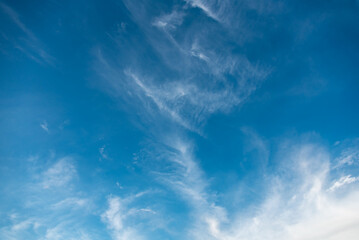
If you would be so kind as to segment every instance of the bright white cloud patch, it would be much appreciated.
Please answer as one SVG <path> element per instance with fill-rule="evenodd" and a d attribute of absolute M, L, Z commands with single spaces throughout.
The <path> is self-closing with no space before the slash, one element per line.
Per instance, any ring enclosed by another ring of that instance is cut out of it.
<path fill-rule="evenodd" d="M 359 177 L 352 177 L 351 175 L 347 175 L 347 176 L 342 177 L 331 186 L 328 190 L 329 191 L 335 191 L 335 190 L 340 188 L 347 184 L 353 183 L 357 181 L 359 181 Z"/>

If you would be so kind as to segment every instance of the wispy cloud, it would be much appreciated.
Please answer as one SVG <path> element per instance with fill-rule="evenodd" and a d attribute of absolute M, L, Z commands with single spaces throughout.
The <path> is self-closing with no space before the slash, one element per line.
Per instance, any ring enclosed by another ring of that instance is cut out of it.
<path fill-rule="evenodd" d="M 48 133 L 49 133 L 48 125 L 47 121 L 43 121 L 40 125 L 40 127 Z"/>
<path fill-rule="evenodd" d="M 198 164 L 198 162 L 193 155 L 193 147 L 190 142 L 176 136 L 169 136 L 164 141 L 168 144 L 159 146 L 151 151 L 151 155 L 149 156 L 152 160 L 150 173 L 154 176 L 156 180 L 174 192 L 179 197 L 187 203 L 190 208 L 190 214 L 189 223 L 190 229 L 184 233 L 182 231 L 181 236 L 185 238 L 196 239 L 211 239 L 211 232 L 216 235 L 218 224 L 222 222 L 227 222 L 227 214 L 225 209 L 215 203 L 215 195 L 210 190 L 209 182 L 203 171 Z M 153 160 L 158 161 L 158 166 L 155 167 Z"/>
<path fill-rule="evenodd" d="M 284 5 L 283 1 L 261 0 L 252 1 L 250 0 L 235 1 L 227 0 L 183 0 L 192 7 L 201 9 L 208 17 L 222 24 L 229 25 L 233 28 L 239 27 L 235 21 L 246 20 L 242 17 L 242 13 L 248 10 L 254 11 L 260 15 L 264 15 L 272 13 L 278 13 L 283 11 Z"/>
<path fill-rule="evenodd" d="M 328 179 L 330 166 L 330 160 L 329 155 L 324 149 L 312 144 L 295 145 L 287 154 L 280 156 L 287 158 L 288 166 L 293 165 L 293 167 L 287 168 L 288 173 L 280 177 L 274 175 L 273 182 L 267 188 L 272 189 L 261 206 L 252 214 L 244 215 L 239 214 L 231 222 L 231 224 L 222 224 L 222 230 L 219 226 L 213 235 L 213 239 L 285 239 L 354 239 L 358 232 L 356 225 L 359 219 L 356 215 L 350 212 L 359 208 L 358 199 L 359 195 L 357 190 L 350 191 L 341 196 L 332 196 L 326 192 L 326 187 Z M 215 224 L 221 226 L 220 222 Z"/>
<path fill-rule="evenodd" d="M 191 208 L 191 227 L 186 234 L 192 239 L 213 239 L 224 240 L 247 239 L 251 240 L 256 239 L 325 239 L 338 240 L 344 238 L 354 240 L 359 232 L 356 227 L 359 222 L 359 218 L 355 213 L 359 208 L 359 190 L 357 186 L 344 190 L 344 184 L 354 184 L 358 179 L 348 175 L 337 180 L 334 184 L 330 183 L 331 170 L 331 155 L 322 145 L 309 142 L 305 143 L 285 143 L 283 148 L 276 156 L 280 164 L 281 172 L 265 172 L 266 178 L 262 180 L 267 190 L 259 194 L 262 203 L 253 205 L 247 202 L 247 210 L 229 208 L 225 202 L 220 202 L 211 191 L 210 183 L 201 169 L 193 155 L 193 148 L 188 142 L 172 136 L 164 140 L 169 145 L 157 149 L 153 154 L 160 156 L 160 166 L 153 173 L 157 180 L 171 189 L 188 203 Z M 334 194 L 336 190 L 342 187 L 344 191 L 339 195 Z"/>
<path fill-rule="evenodd" d="M 98 239 L 97 233 L 87 228 L 86 223 L 89 217 L 95 214 L 95 207 L 93 203 L 93 196 L 77 190 L 79 188 L 71 181 L 77 176 L 77 172 L 74 161 L 71 157 L 66 157 L 55 160 L 47 169 L 43 170 L 44 160 L 40 157 L 36 157 L 36 161 L 32 160 L 27 161 L 30 175 L 26 177 L 20 192 L 16 192 L 18 196 L 19 200 L 16 204 L 9 205 L 8 214 L 3 213 L 1 216 L 5 224 L 0 225 L 0 239 L 23 239 L 31 237 L 42 240 L 71 239 L 80 239 L 85 240 Z M 48 190 L 55 190 L 54 192 Z"/>
<path fill-rule="evenodd" d="M 156 86 L 153 81 L 151 83 L 149 79 L 143 80 L 133 72 L 127 71 L 126 75 L 133 79 L 142 91 L 137 93 L 143 94 L 151 99 L 155 103 L 159 110 L 167 113 L 170 118 L 179 123 L 186 128 L 193 131 L 199 132 L 202 125 L 210 116 L 212 114 L 219 112 L 227 112 L 233 107 L 239 104 L 247 98 L 255 88 L 255 83 L 252 87 L 250 84 L 243 86 L 243 89 L 236 89 L 231 86 L 230 85 L 223 89 L 217 89 L 214 87 L 200 87 L 194 82 L 185 80 L 165 83 L 160 86 Z"/>
<path fill-rule="evenodd" d="M 238 39 L 225 40 L 221 38 L 222 34 L 230 37 L 241 23 L 241 6 L 256 16 L 274 11 L 273 2 L 258 1 L 254 3 L 243 1 L 234 6 L 228 1 L 189 0 L 183 9 L 175 8 L 168 14 L 153 16 L 146 12 L 146 3 L 142 4 L 140 14 L 136 4 L 130 3 L 126 5 L 141 32 L 140 41 L 151 49 L 147 51 L 137 51 L 137 46 L 129 44 L 125 48 L 133 48 L 131 56 L 138 54 L 136 60 L 121 60 L 120 64 L 111 60 L 101 51 L 97 56 L 96 70 L 114 95 L 134 107 L 134 112 L 141 113 L 141 120 L 153 127 L 158 122 L 173 126 L 172 130 L 153 131 L 155 146 L 148 147 L 150 167 L 143 163 L 143 168 L 152 174 L 156 180 L 172 191 L 190 206 L 190 228 L 184 235 L 190 239 L 216 239 L 225 240 L 248 239 L 284 239 L 288 240 L 303 239 L 354 239 L 358 232 L 353 226 L 357 226 L 359 219 L 353 212 L 358 209 L 358 191 L 354 184 L 356 180 L 347 173 L 341 172 L 346 177 L 333 182 L 339 176 L 328 150 L 322 145 L 303 141 L 298 142 L 293 141 L 285 142 L 273 161 L 272 172 L 267 172 L 266 166 L 272 156 L 265 140 L 249 128 L 241 129 L 248 139 L 248 151 L 257 151 L 256 158 L 262 160 L 256 162 L 261 169 L 254 178 L 266 187 L 255 193 L 259 195 L 254 204 L 248 203 L 240 209 L 233 209 L 225 202 L 221 202 L 211 190 L 210 181 L 200 166 L 201 161 L 196 158 L 193 144 L 184 135 L 189 132 L 177 127 L 177 124 L 185 129 L 202 134 L 201 129 L 209 118 L 216 113 L 227 113 L 247 100 L 266 78 L 271 70 L 246 55 Z M 124 199 L 117 197 L 110 197 L 108 201 L 109 208 L 101 217 L 116 238 L 126 238 L 143 232 L 128 225 L 130 209 Z M 335 161 L 348 166 L 356 161 L 356 151 L 345 153 Z M 188 6 L 199 8 L 211 19 L 201 16 L 189 16 Z M 340 188 L 344 191 L 340 197 L 334 193 Z M 350 183 L 355 187 L 349 190 L 343 186 Z M 200 28 L 195 21 L 201 20 Z M 156 58 L 156 64 L 152 63 L 152 58 Z M 113 49 L 122 47 L 119 43 Z M 340 219 L 340 223 L 336 225 L 336 219 Z M 182 29 L 185 22 L 187 29 Z M 149 57 L 142 61 L 144 55 Z M 229 30 L 231 24 L 236 25 Z"/>
<path fill-rule="evenodd" d="M 35 219 L 27 219 L 25 220 L 14 224 L 11 228 L 12 231 L 21 231 L 29 229 L 27 228 L 32 228 L 36 230 L 41 224 Z"/>
<path fill-rule="evenodd" d="M 42 186 L 46 189 L 56 187 L 62 187 L 69 183 L 76 176 L 77 172 L 75 167 L 72 162 L 72 158 L 66 157 L 59 160 L 49 168 L 42 174 Z"/>
<path fill-rule="evenodd" d="M 213 9 L 212 8 L 214 4 L 217 8 L 218 11 L 218 7 L 222 6 L 226 3 L 221 4 L 216 1 L 195 0 L 187 0 L 185 1 L 191 5 L 191 6 L 199 8 L 209 17 L 219 22 L 221 22 L 221 20 L 216 11 L 215 13 Z"/>
<path fill-rule="evenodd" d="M 123 81 L 114 81 L 111 75 L 108 83 L 114 84 L 113 90 L 123 91 L 120 85 L 124 86 L 128 92 L 136 94 L 130 97 L 137 96 L 142 103 L 138 107 L 147 112 L 160 111 L 175 122 L 179 124 L 183 127 L 189 130 L 200 133 L 203 125 L 212 114 L 219 112 L 227 112 L 233 107 L 241 103 L 256 89 L 256 85 L 255 81 L 246 83 L 247 77 L 243 74 L 243 87 L 238 89 L 235 88 L 228 83 L 223 82 L 218 84 L 227 84 L 226 88 L 218 89 L 211 85 L 204 87 L 193 81 L 191 79 L 179 81 L 171 81 L 157 85 L 157 79 L 142 78 L 135 72 L 131 70 L 125 70 L 123 75 L 117 72 L 117 79 L 122 77 Z M 157 109 L 152 109 L 148 103 L 149 98 Z M 258 77 L 254 76 L 254 79 L 263 77 Z M 214 81 L 213 85 L 217 85 Z"/>
<path fill-rule="evenodd" d="M 80 208 L 88 208 L 90 204 L 90 202 L 89 200 L 85 198 L 70 197 L 63 200 L 52 205 L 53 209 L 71 208 L 75 208 L 73 209 Z"/>
<path fill-rule="evenodd" d="M 77 239 L 82 240 L 90 240 L 95 239 L 95 238 L 82 229 L 74 229 L 69 223 L 65 222 L 57 225 L 51 228 L 47 229 L 44 237 L 38 238 L 41 240 L 56 240 L 69 239 L 73 240 Z"/>
<path fill-rule="evenodd" d="M 152 24 L 157 27 L 160 28 L 164 29 L 168 31 L 173 30 L 178 26 L 182 24 L 184 16 L 185 15 L 184 12 L 182 12 L 174 10 L 174 11 L 169 14 L 166 14 L 156 18 L 155 19 Z"/>
<path fill-rule="evenodd" d="M 21 20 L 18 13 L 13 9 L 9 6 L 4 3 L 0 3 L 0 8 L 18 28 L 25 34 L 26 38 L 18 38 L 13 40 L 14 47 L 22 52 L 30 58 L 39 63 L 53 65 L 55 58 L 49 54 L 44 50 L 44 46 L 41 42 L 36 36 Z"/>
<path fill-rule="evenodd" d="M 105 146 L 99 148 L 99 152 L 101 157 L 100 156 L 100 160 L 105 159 L 105 160 L 108 159 L 108 156 L 105 150 Z"/>
<path fill-rule="evenodd" d="M 347 184 L 353 183 L 357 181 L 359 181 L 359 177 L 352 177 L 351 175 L 347 175 L 347 176 L 342 177 L 333 184 L 328 190 L 328 191 L 332 192 L 342 187 Z"/>
<path fill-rule="evenodd" d="M 149 214 L 151 216 L 157 213 L 149 208 L 144 208 L 130 207 L 131 204 L 138 198 L 142 197 L 145 193 L 140 193 L 123 199 L 119 197 L 115 196 L 110 196 L 108 199 L 108 209 L 101 215 L 103 222 L 107 224 L 108 229 L 110 229 L 114 240 L 119 240 L 142 239 L 147 239 L 146 235 L 143 234 L 143 229 L 141 232 L 140 224 L 133 220 Z"/>
<path fill-rule="evenodd" d="M 143 109 L 137 112 L 149 112 L 154 115 L 158 110 L 186 129 L 199 133 L 206 121 L 211 115 L 219 112 L 226 113 L 243 102 L 257 89 L 270 73 L 270 68 L 254 61 L 250 61 L 242 52 L 234 52 L 233 47 L 229 47 L 221 38 L 214 40 L 213 38 L 219 34 L 229 31 L 225 28 L 208 24 L 208 28 L 199 27 L 196 23 L 197 16 L 190 16 L 193 18 L 186 28 L 183 28 L 182 23 L 190 18 L 184 8 L 174 7 L 170 13 L 157 16 L 150 16 L 145 10 L 142 14 L 138 14 L 138 8 L 131 3 L 125 4 L 133 15 L 137 24 L 141 29 L 149 49 L 139 48 L 137 52 L 134 45 L 130 42 L 124 51 L 133 50 L 129 55 L 136 58 L 136 62 L 126 61 L 120 64 L 110 60 L 101 49 L 96 55 L 97 61 L 95 68 L 97 72 L 106 82 L 111 93 L 132 104 L 137 104 L 136 108 Z M 141 61 L 140 56 L 149 54 L 159 56 L 156 68 L 147 69 L 148 64 Z M 191 3 L 205 8 L 208 4 L 201 1 L 194 1 Z M 141 101 L 133 101 L 133 97 L 137 97 Z M 113 47 L 122 48 L 123 43 Z M 221 7 L 227 3 L 217 3 Z M 157 109 L 151 108 L 151 104 L 155 105 Z M 118 36 L 120 40 L 124 36 Z"/>
<path fill-rule="evenodd" d="M 348 147 L 343 149 L 340 154 L 335 160 L 335 161 L 337 164 L 333 167 L 336 168 L 353 165 L 354 164 L 358 164 L 359 162 L 359 150 L 357 142 L 354 146 Z"/>

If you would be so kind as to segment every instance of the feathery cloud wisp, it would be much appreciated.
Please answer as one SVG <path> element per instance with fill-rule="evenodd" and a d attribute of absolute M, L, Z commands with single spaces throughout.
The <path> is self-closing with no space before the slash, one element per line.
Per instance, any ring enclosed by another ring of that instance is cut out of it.
<path fill-rule="evenodd" d="M 10 19 L 26 36 L 25 41 L 22 38 L 16 39 L 13 42 L 15 48 L 21 51 L 30 58 L 39 63 L 44 64 L 53 65 L 55 58 L 48 53 L 48 52 L 44 50 L 44 46 L 41 42 L 36 36 L 21 20 L 18 13 L 13 9 L 9 6 L 5 4 L 0 2 L 0 8 Z"/>

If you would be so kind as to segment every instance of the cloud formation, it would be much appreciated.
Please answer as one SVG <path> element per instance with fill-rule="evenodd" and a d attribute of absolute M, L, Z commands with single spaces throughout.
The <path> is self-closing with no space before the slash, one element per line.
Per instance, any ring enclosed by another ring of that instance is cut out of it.
<path fill-rule="evenodd" d="M 138 15 L 137 8 L 132 4 L 125 1 L 128 10 L 133 13 L 134 19 L 144 33 L 143 39 L 147 40 L 148 49 L 133 49 L 132 42 L 123 42 L 123 33 L 111 35 L 111 39 L 115 39 L 115 44 L 111 47 L 122 49 L 130 54 L 135 60 L 130 59 L 125 62 L 117 62 L 108 58 L 106 52 L 102 49 L 97 51 L 95 68 L 98 74 L 102 77 L 110 92 L 131 104 L 139 102 L 132 100 L 135 96 L 141 103 L 135 107 L 144 107 L 142 112 L 150 112 L 149 116 L 159 110 L 164 115 L 188 130 L 200 133 L 203 126 L 211 114 L 228 112 L 233 108 L 241 104 L 256 90 L 270 73 L 270 68 L 255 61 L 251 61 L 241 52 L 233 52 L 233 47 L 228 47 L 227 40 L 220 38 L 215 40 L 211 38 L 223 33 L 229 34 L 225 27 L 208 25 L 208 30 L 198 26 L 196 21 L 198 17 L 186 12 L 186 8 L 174 7 L 171 12 L 157 16 L 144 14 Z M 157 67 L 148 69 L 147 63 L 137 58 L 137 54 L 144 55 L 155 55 L 159 57 Z M 209 11 L 201 1 L 193 1 L 191 5 L 201 7 Z M 190 25 L 186 29 L 182 26 L 184 21 L 189 21 Z M 155 108 L 151 107 L 150 99 Z"/>
<path fill-rule="evenodd" d="M 142 239 L 143 239 L 136 230 L 132 227 L 124 225 L 124 221 L 129 217 L 129 213 L 126 206 L 119 197 L 110 197 L 108 200 L 109 207 L 103 215 L 102 213 L 102 218 L 105 223 L 107 223 L 108 228 L 112 231 L 113 235 L 113 239 L 118 240 Z"/>
<path fill-rule="evenodd" d="M 36 36 L 25 24 L 21 19 L 19 15 L 16 11 L 6 4 L 1 2 L 0 7 L 1 11 L 6 14 L 12 22 L 14 24 L 22 31 L 25 37 L 21 37 L 12 39 L 12 35 L 5 38 L 9 41 L 9 37 L 11 38 L 10 40 L 14 47 L 22 52 L 31 59 L 38 63 L 43 64 L 54 65 L 55 58 L 48 53 L 48 52 L 44 50 L 44 46 L 41 42 Z"/>
<path fill-rule="evenodd" d="M 259 174 L 264 178 L 259 180 L 264 186 L 262 192 L 258 193 L 259 198 L 252 203 L 245 202 L 243 208 L 234 209 L 227 203 L 221 201 L 211 189 L 211 182 L 198 164 L 198 159 L 194 158 L 193 147 L 187 140 L 172 136 L 162 140 L 168 144 L 148 151 L 153 153 L 145 156 L 151 160 L 152 173 L 159 182 L 170 189 L 190 205 L 189 220 L 189 227 L 186 232 L 186 237 L 193 239 L 209 239 L 226 240 L 245 239 L 249 240 L 262 239 L 324 239 L 339 240 L 344 238 L 354 240 L 358 233 L 357 227 L 359 222 L 356 212 L 359 208 L 359 189 L 357 183 L 358 178 L 348 175 L 338 179 L 336 170 L 331 167 L 335 162 L 335 156 L 331 155 L 327 148 L 310 140 L 283 140 L 275 157 L 278 165 L 277 170 L 273 172 L 269 169 L 265 169 Z M 263 140 L 259 141 L 257 136 L 246 135 L 255 142 L 253 146 L 268 151 L 267 147 L 263 147 Z M 154 161 L 158 161 L 158 165 L 154 165 Z M 340 194 L 335 193 L 340 190 Z"/>
<path fill-rule="evenodd" d="M 50 188 L 58 187 L 62 187 L 69 183 L 76 175 L 76 169 L 73 164 L 71 158 L 66 157 L 59 160 L 44 172 L 42 178 L 43 178 L 42 183 L 43 188 L 47 189 Z"/>

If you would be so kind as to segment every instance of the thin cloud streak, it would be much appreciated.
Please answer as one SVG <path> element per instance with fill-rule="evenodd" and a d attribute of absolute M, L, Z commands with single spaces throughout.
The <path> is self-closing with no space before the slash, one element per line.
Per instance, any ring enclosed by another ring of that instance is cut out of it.
<path fill-rule="evenodd" d="M 0 2 L 0 8 L 19 29 L 25 34 L 27 38 L 23 41 L 17 39 L 13 44 L 15 48 L 21 51 L 30 58 L 39 63 L 42 64 L 54 65 L 55 58 L 49 54 L 45 51 L 42 43 L 28 27 L 21 21 L 18 13 L 6 4 Z"/>

